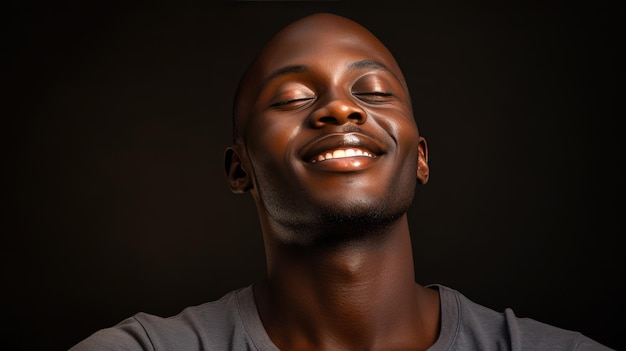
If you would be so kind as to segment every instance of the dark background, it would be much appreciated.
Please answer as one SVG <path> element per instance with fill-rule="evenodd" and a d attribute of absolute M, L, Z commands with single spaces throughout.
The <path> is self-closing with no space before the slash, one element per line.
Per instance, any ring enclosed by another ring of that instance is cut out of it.
<path fill-rule="evenodd" d="M 610 2 L 576 4 L 569 2 L 475 4 L 415 2 L 409 7 L 393 0 L 373 3 L 334 1 L 330 2 L 219 2 L 209 6 L 193 3 L 132 5 L 21 3 L 6 6 L 3 13 L 2 118 L 2 242 L 2 350 L 64 350 L 100 328 L 110 326 L 139 311 L 166 316 L 175 314 L 185 307 L 206 302 L 264 277 L 264 260 L 262 242 L 251 197 L 230 194 L 222 168 L 223 149 L 230 143 L 230 109 L 235 85 L 246 64 L 270 35 L 292 20 L 318 10 L 337 12 L 359 21 L 381 38 L 396 56 L 407 77 L 421 134 L 429 141 L 431 174 L 430 183 L 419 189 L 410 215 L 418 283 L 441 283 L 457 289 L 476 302 L 498 310 L 511 306 L 518 315 L 579 331 L 611 347 L 623 350 L 624 310 L 623 237 L 621 172 L 622 100 L 621 12 Z"/>

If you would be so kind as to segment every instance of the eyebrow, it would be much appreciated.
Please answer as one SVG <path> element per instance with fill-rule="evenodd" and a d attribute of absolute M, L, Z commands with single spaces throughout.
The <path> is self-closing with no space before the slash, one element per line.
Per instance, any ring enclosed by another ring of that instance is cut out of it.
<path fill-rule="evenodd" d="M 271 73 L 264 81 L 263 86 L 267 85 L 271 81 L 280 76 L 290 74 L 296 74 L 300 73 L 309 72 L 310 68 L 305 65 L 289 65 L 278 69 Z M 387 66 L 380 62 L 366 59 L 352 62 L 347 66 L 349 70 L 354 70 L 366 68 L 372 68 L 382 70 L 390 73 L 395 76 L 396 76 Z"/>
<path fill-rule="evenodd" d="M 309 70 L 308 66 L 302 65 L 290 65 L 281 68 L 273 72 L 265 79 L 265 83 L 263 85 L 267 84 L 267 83 L 276 78 L 283 75 L 290 74 L 308 72 Z"/>
<path fill-rule="evenodd" d="M 366 68 L 369 68 L 381 70 L 390 73 L 400 84 L 404 86 L 403 79 L 399 76 L 391 69 L 386 65 L 380 62 L 366 59 L 362 60 L 349 63 L 348 68 L 354 70 Z"/>
<path fill-rule="evenodd" d="M 354 69 L 371 68 L 379 69 L 391 72 L 386 65 L 383 64 L 377 61 L 367 60 L 361 60 L 359 61 L 353 62 L 348 65 L 349 70 L 350 69 Z"/>

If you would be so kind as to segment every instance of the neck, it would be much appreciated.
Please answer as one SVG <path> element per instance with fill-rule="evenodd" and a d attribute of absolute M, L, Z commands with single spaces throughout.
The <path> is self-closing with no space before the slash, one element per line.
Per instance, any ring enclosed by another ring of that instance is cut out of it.
<path fill-rule="evenodd" d="M 356 239 L 328 245 L 297 247 L 282 244 L 266 240 L 268 268 L 268 280 L 254 287 L 261 317 L 270 337 L 282 349 L 348 349 L 398 348 L 425 349 L 433 343 L 437 333 L 439 304 L 437 293 L 415 284 L 412 250 L 406 215 L 391 224 L 384 232 L 369 236 L 360 236 Z"/>

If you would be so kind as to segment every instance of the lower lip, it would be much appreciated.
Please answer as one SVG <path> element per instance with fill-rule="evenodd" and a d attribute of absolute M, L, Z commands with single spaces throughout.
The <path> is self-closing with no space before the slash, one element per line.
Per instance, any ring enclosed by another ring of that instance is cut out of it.
<path fill-rule="evenodd" d="M 347 157 L 343 158 L 332 159 L 326 160 L 309 163 L 310 167 L 317 170 L 331 172 L 350 172 L 359 171 L 367 168 L 371 166 L 376 160 L 376 158 L 366 157 Z"/>

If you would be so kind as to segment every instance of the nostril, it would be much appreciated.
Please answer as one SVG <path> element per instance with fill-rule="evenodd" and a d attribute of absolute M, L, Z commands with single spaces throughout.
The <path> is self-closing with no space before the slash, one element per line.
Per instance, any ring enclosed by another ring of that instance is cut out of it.
<path fill-rule="evenodd" d="M 321 128 L 327 125 L 334 125 L 339 124 L 339 120 L 335 117 L 331 115 L 328 115 L 320 117 L 314 118 L 313 117 L 312 122 L 313 126 L 317 128 Z"/>
<path fill-rule="evenodd" d="M 362 122 L 365 120 L 364 116 L 360 113 L 355 112 L 355 113 L 350 114 L 348 117 L 348 119 L 352 121 L 357 123 Z"/>
<path fill-rule="evenodd" d="M 336 99 L 323 105 L 318 109 L 312 112 L 310 116 L 310 124 L 316 128 L 321 128 L 327 125 L 341 125 L 346 123 L 363 124 L 367 118 L 365 111 L 355 104 L 344 101 L 346 100 Z"/>
<path fill-rule="evenodd" d="M 325 124 L 332 123 L 337 123 L 337 119 L 335 117 L 329 116 L 325 116 L 327 117 L 322 117 L 318 119 L 319 123 Z"/>

